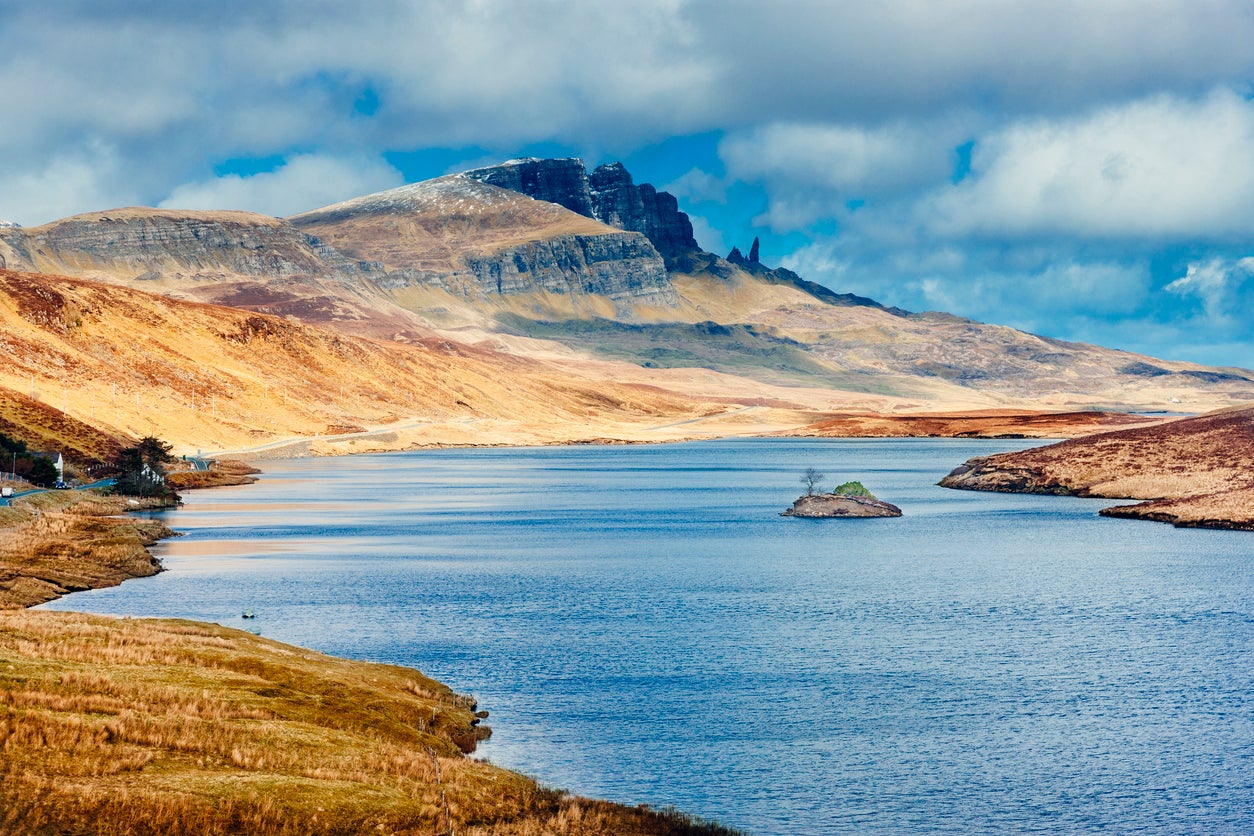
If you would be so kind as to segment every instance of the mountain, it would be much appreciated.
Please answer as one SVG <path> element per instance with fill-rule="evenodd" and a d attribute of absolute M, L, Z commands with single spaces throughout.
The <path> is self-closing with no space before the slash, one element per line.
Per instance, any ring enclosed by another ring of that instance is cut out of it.
<path fill-rule="evenodd" d="M 127 209 L 77 216 L 40 227 L 0 229 L 0 260 L 10 269 L 93 278 L 178 298 L 231 306 L 353 335 L 420 345 L 436 340 L 472 345 L 507 365 L 506 356 L 547 362 L 556 356 L 583 365 L 634 380 L 673 387 L 692 368 L 718 371 L 722 394 L 783 387 L 798 394 L 787 401 L 843 408 L 852 401 L 899 410 L 1002 408 L 1202 411 L 1254 400 L 1254 371 L 1160 360 L 1096 346 L 1062 341 L 935 312 L 913 313 L 824 287 L 786 270 L 761 264 L 756 246 L 725 258 L 700 250 L 674 197 L 634 180 L 619 163 L 587 170 L 581 161 L 526 159 L 417 183 L 279 219 L 249 213 Z"/>
<path fill-rule="evenodd" d="M 635 185 L 632 177 L 621 163 L 606 164 L 588 172 L 582 160 L 576 158 L 558 159 L 526 158 L 465 172 L 466 177 L 524 194 L 538 200 L 556 204 L 580 215 L 598 220 L 612 227 L 644 234 L 667 261 L 668 269 L 684 263 L 686 257 L 699 251 L 690 220 L 678 207 L 677 198 L 666 192 L 659 192 L 648 184 Z"/>
<path fill-rule="evenodd" d="M 383 304 L 368 284 L 377 271 L 370 265 L 355 263 L 280 219 L 239 211 L 177 211 L 132 207 L 71 217 L 38 227 L 0 229 L 0 268 L 119 282 L 154 293 L 221 304 L 318 323 L 333 323 L 374 335 L 430 335 L 423 322 L 403 310 Z"/>
<path fill-rule="evenodd" d="M 659 253 L 644 235 L 612 227 L 549 203 L 479 181 L 467 175 L 452 175 L 325 207 L 289 218 L 289 223 L 350 256 L 379 266 L 382 286 L 394 290 L 410 288 L 433 289 L 467 300 L 534 294 L 579 299 L 601 297 L 619 305 L 673 305 L 678 301 Z"/>

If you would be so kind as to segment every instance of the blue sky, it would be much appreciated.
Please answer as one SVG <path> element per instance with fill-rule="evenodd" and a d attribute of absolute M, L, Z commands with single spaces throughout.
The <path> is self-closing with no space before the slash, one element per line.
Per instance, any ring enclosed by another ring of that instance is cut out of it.
<path fill-rule="evenodd" d="M 955 0 L 863 2 L 584 2 L 411 0 L 224 2 L 52 0 L 0 8 L 0 217 L 30 226 L 75 213 L 131 205 L 244 209 L 283 215 L 440 174 L 523 155 L 582 156 L 590 165 L 621 159 L 636 177 L 677 193 L 704 247 L 721 252 L 761 236 L 763 258 L 831 287 L 915 310 L 938 309 L 1049 335 L 1207 363 L 1254 367 L 1254 14 L 1249 2 L 1146 0 Z"/>

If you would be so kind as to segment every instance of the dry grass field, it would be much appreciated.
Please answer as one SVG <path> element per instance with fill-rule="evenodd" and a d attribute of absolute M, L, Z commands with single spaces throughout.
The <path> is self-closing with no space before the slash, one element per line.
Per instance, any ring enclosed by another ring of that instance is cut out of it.
<path fill-rule="evenodd" d="M 729 832 L 679 816 L 576 798 L 542 787 L 528 778 L 464 756 L 488 731 L 480 726 L 473 701 L 410 669 L 338 659 L 218 626 L 176 621 L 118 619 L 72 613 L 0 611 L 0 833 L 11 834 L 453 834 L 712 834 Z"/>
<path fill-rule="evenodd" d="M 229 460 L 214 461 L 210 470 L 175 469 L 168 473 L 166 483 L 177 492 L 194 489 L 251 484 L 257 481 L 255 476 L 260 470 L 244 462 Z"/>

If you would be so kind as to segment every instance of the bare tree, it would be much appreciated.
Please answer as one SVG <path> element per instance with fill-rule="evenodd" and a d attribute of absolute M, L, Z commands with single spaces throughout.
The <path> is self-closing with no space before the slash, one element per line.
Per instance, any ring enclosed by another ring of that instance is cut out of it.
<path fill-rule="evenodd" d="M 800 481 L 806 486 L 806 495 L 811 496 L 815 494 L 816 486 L 825 478 L 824 474 L 812 467 L 806 469 Z"/>

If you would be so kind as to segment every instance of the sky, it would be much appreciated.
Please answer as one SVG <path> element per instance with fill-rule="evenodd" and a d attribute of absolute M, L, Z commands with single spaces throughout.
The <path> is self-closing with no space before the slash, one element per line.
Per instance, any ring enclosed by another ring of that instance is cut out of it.
<path fill-rule="evenodd" d="M 694 0 L 511 0 L 221 0 L 211 3 L 170 0 L 0 0 L 0 218 L 30 226 L 74 214 L 128 205 L 244 209 L 281 216 L 414 181 L 521 156 L 580 156 L 591 166 L 621 159 L 636 177 L 677 194 L 703 247 L 723 254 L 760 236 L 762 259 L 827 285 L 911 310 L 940 310 L 1055 337 L 1217 365 L 1254 366 L 1254 5 L 1246 0 L 882 0 L 878 2 Z"/>

